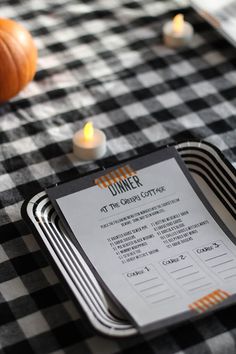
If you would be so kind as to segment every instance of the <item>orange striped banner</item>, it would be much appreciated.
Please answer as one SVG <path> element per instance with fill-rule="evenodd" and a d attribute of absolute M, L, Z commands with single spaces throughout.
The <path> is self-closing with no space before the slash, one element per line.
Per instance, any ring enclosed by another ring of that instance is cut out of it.
<path fill-rule="evenodd" d="M 194 302 L 191 304 L 189 306 L 190 309 L 198 312 L 199 313 L 205 312 L 206 311 L 213 306 L 214 306 L 222 302 L 230 296 L 230 294 L 223 290 L 219 289 L 218 289 Z"/>
<path fill-rule="evenodd" d="M 115 183 L 123 180 L 129 177 L 133 176 L 137 174 L 129 165 L 125 165 L 123 166 L 118 168 L 112 171 L 107 174 L 96 179 L 95 179 L 94 183 L 100 188 L 103 189 L 107 188 L 111 185 Z"/>

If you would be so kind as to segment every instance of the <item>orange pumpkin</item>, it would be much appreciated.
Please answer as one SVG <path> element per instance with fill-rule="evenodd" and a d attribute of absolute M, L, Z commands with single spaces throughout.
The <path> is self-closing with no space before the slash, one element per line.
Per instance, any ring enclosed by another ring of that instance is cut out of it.
<path fill-rule="evenodd" d="M 14 96 L 22 90 L 24 86 L 32 80 L 36 72 L 37 50 L 30 33 L 20 24 L 12 20 L 0 18 L 0 103 L 8 100 Z"/>

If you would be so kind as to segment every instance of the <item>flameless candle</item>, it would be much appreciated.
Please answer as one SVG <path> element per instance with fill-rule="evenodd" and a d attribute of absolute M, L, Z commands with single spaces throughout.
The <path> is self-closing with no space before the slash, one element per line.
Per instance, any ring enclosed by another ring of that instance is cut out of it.
<path fill-rule="evenodd" d="M 98 129 L 94 129 L 91 121 L 85 124 L 84 128 L 75 133 L 73 140 L 73 152 L 79 159 L 84 160 L 93 160 L 101 158 L 105 154 L 106 150 L 106 136 L 102 131 Z"/>
<path fill-rule="evenodd" d="M 163 32 L 164 42 L 168 47 L 177 48 L 185 46 L 190 43 L 193 37 L 194 31 L 192 25 L 184 20 L 184 16 L 181 14 L 179 14 L 175 16 L 173 20 L 166 23 L 163 28 Z"/>

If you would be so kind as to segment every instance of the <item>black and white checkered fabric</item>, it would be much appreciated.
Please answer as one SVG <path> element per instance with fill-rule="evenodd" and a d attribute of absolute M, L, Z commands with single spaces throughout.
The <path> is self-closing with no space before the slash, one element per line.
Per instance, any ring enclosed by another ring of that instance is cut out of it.
<path fill-rule="evenodd" d="M 161 31 L 163 24 L 175 14 L 182 2 L 148 0 L 0 0 L 0 17 L 9 17 L 21 22 L 32 33 L 39 51 L 38 70 L 34 81 L 14 99 L 0 107 L 0 208 L 0 353 L 14 354 L 41 353 L 100 353 L 104 354 L 121 353 L 196 353 L 236 353 L 236 305 L 193 323 L 174 328 L 149 341 L 138 338 L 116 340 L 100 337 L 87 328 L 85 321 L 67 296 L 35 240 L 21 218 L 20 209 L 24 200 L 52 184 L 74 178 L 102 166 L 107 166 L 132 156 L 154 151 L 156 147 L 172 142 L 189 139 L 203 139 L 216 145 L 232 163 L 236 164 L 236 50 L 222 38 L 189 7 L 180 9 L 194 26 L 196 33 L 190 47 L 178 50 L 167 49 L 162 43 Z M 88 119 L 105 132 L 108 139 L 108 152 L 106 157 L 97 163 L 80 163 L 72 154 L 71 139 L 75 131 L 81 128 Z"/>

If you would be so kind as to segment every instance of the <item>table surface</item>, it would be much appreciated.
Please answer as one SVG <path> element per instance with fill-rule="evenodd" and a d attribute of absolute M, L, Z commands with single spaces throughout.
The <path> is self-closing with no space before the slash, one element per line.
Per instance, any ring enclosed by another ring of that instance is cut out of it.
<path fill-rule="evenodd" d="M 21 218 L 20 209 L 25 199 L 55 183 L 75 178 L 102 166 L 107 166 L 130 157 L 154 151 L 159 146 L 188 139 L 203 139 L 216 145 L 232 163 L 236 164 L 236 50 L 219 35 L 191 9 L 187 7 L 181 9 L 195 28 L 195 37 L 188 48 L 176 50 L 166 48 L 162 43 L 161 31 L 164 23 L 177 12 L 181 2 L 149 0 L 1 0 L 0 15 L 18 20 L 32 33 L 39 51 L 38 68 L 34 81 L 17 96 L 9 102 L 0 106 L 0 235 L 0 353 L 138 353 L 236 353 L 236 305 L 194 322 L 170 329 L 150 340 L 145 340 L 141 337 L 118 340 L 101 337 L 88 330 L 80 314 L 66 294 L 33 236 Z M 93 121 L 97 128 L 103 129 L 108 139 L 108 152 L 104 159 L 93 163 L 81 163 L 73 156 L 71 141 L 74 132 L 81 128 L 88 118 Z"/>

